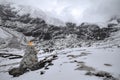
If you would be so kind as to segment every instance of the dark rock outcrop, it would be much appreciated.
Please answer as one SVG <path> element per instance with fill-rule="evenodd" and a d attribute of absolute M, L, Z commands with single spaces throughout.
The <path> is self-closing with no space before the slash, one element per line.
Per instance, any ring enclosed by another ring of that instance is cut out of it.
<path fill-rule="evenodd" d="M 88 72 L 84 75 L 94 76 L 98 77 L 102 77 L 103 79 L 104 80 L 120 80 L 116 78 L 109 73 L 104 71 L 100 71 L 98 72 Z"/>
<path fill-rule="evenodd" d="M 49 69 L 48 67 L 53 65 L 52 61 L 57 59 L 57 55 L 51 55 L 44 58 L 44 59 L 36 63 L 29 68 L 25 67 L 27 68 L 23 67 L 20 67 L 14 68 L 10 70 L 9 71 L 8 73 L 14 77 L 17 77 L 29 71 L 30 69 L 32 71 L 37 70 L 42 68 Z"/>
<path fill-rule="evenodd" d="M 96 24 L 82 23 L 79 27 L 79 32 L 76 34 L 78 34 L 78 38 L 80 38 L 86 40 L 103 40 L 108 37 L 109 37 L 111 33 L 119 30 L 118 28 L 112 26 L 116 26 L 116 24 L 108 24 L 108 28 L 107 26 L 103 28 L 101 28 L 97 25 Z"/>
<path fill-rule="evenodd" d="M 97 34 L 100 29 L 98 25 L 92 24 L 90 24 L 82 23 L 79 28 L 78 38 L 86 39 L 90 40 L 89 39 L 93 40 L 92 39 L 94 40 L 95 38 L 96 40 L 98 35 Z"/>
<path fill-rule="evenodd" d="M 14 68 L 10 70 L 9 69 L 9 74 L 12 75 L 14 76 L 12 77 L 17 77 L 23 74 L 28 71 L 26 68 Z"/>

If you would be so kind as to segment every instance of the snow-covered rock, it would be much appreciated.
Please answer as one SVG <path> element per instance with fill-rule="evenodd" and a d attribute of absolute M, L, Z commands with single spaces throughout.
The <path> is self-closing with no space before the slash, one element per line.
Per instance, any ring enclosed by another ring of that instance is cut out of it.
<path fill-rule="evenodd" d="M 31 15 L 31 17 L 38 18 L 40 18 L 46 21 L 48 24 L 60 26 L 58 25 L 65 25 L 65 23 L 58 19 L 50 16 L 51 15 L 47 15 L 49 14 L 45 12 L 38 8 L 29 6 L 19 5 L 14 5 L 15 8 L 16 6 L 16 10 L 20 10 L 19 13 L 20 15 L 27 14 L 27 13 Z"/>

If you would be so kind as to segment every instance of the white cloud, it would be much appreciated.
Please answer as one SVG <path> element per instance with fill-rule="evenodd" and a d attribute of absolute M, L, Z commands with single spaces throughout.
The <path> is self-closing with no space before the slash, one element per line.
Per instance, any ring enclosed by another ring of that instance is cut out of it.
<path fill-rule="evenodd" d="M 120 11 L 120 0 L 21 0 L 23 1 L 19 0 L 9 0 L 12 1 L 18 4 L 21 4 L 33 6 L 39 8 L 44 11 L 50 13 L 51 16 L 58 18 L 61 20 L 66 21 L 71 21 L 79 23 L 81 21 L 94 21 L 92 22 L 100 21 L 104 21 L 108 19 L 108 17 L 112 16 L 113 15 L 119 15 Z"/>

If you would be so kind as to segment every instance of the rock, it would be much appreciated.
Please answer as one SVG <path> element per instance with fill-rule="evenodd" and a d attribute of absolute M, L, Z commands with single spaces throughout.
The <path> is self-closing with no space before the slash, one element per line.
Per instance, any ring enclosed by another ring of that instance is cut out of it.
<path fill-rule="evenodd" d="M 79 39 L 80 38 L 86 40 L 103 40 L 108 37 L 109 37 L 112 32 L 115 32 L 119 30 L 117 29 L 119 28 L 113 27 L 118 25 L 116 24 L 109 23 L 108 26 L 101 28 L 97 25 L 96 24 L 82 23 L 79 28 L 79 32 L 77 34 Z"/>
<path fill-rule="evenodd" d="M 46 71 L 40 71 L 40 75 L 43 75 L 45 72 Z"/>
<path fill-rule="evenodd" d="M 113 66 L 110 64 L 103 64 L 106 66 Z"/>
<path fill-rule="evenodd" d="M 52 37 L 50 33 L 45 33 L 43 38 L 44 40 L 48 40 L 52 39 Z"/>
<path fill-rule="evenodd" d="M 50 68 L 46 67 L 43 69 L 47 70 Z"/>
<path fill-rule="evenodd" d="M 25 32 L 25 29 L 23 28 L 16 28 L 16 31 L 21 32 Z"/>
<path fill-rule="evenodd" d="M 78 38 L 87 39 L 87 40 L 92 39 L 96 39 L 97 34 L 95 33 L 98 33 L 99 29 L 100 30 L 99 26 L 94 24 L 90 24 L 82 23 L 80 27 L 79 28 L 79 32 L 76 34 L 78 34 Z"/>
<path fill-rule="evenodd" d="M 12 75 L 14 76 L 12 77 L 17 77 L 23 74 L 28 71 L 26 68 L 14 68 L 10 70 L 9 69 L 9 74 Z"/>
<path fill-rule="evenodd" d="M 45 67 L 46 68 L 49 66 L 53 65 L 51 62 L 56 59 L 57 59 L 57 56 L 56 55 L 53 55 L 49 56 L 40 61 L 31 67 L 31 69 L 32 71 L 40 69 Z"/>
<path fill-rule="evenodd" d="M 23 58 L 21 57 L 23 56 L 14 54 L 8 53 L 1 53 L 0 51 L 0 57 L 12 59 Z"/>
<path fill-rule="evenodd" d="M 102 77 L 107 77 L 108 78 L 113 76 L 109 73 L 104 71 L 100 71 L 96 73 L 95 76 Z"/>
<path fill-rule="evenodd" d="M 88 66 L 83 63 L 79 63 L 80 65 L 81 66 L 75 69 L 76 70 L 81 70 L 90 71 L 94 71 L 96 70 L 92 67 Z"/>
<path fill-rule="evenodd" d="M 103 80 L 120 80 L 116 78 L 109 73 L 104 71 L 94 72 L 92 72 L 88 71 L 85 75 L 93 76 L 102 77 L 103 77 Z"/>
<path fill-rule="evenodd" d="M 10 71 L 9 69 L 9 74 L 15 76 L 13 77 L 17 77 L 21 75 L 30 70 L 32 71 L 37 70 L 42 68 L 49 69 L 48 66 L 52 66 L 52 64 L 53 66 L 52 61 L 58 58 L 57 57 L 56 55 L 53 55 L 46 57 L 42 60 L 34 64 L 30 64 L 28 68 L 28 64 L 22 64 L 21 62 L 20 66 L 21 67 L 11 69 Z M 41 75 L 45 73 L 46 72 L 42 71 L 40 73 Z M 22 62 L 24 62 L 25 58 L 24 60 Z M 22 66 L 23 65 L 25 66 Z"/>
<path fill-rule="evenodd" d="M 20 64 L 20 68 L 29 68 L 29 69 L 34 65 L 37 63 L 38 63 L 37 53 L 34 48 L 33 46 L 27 46 L 25 52 L 25 53 L 22 60 L 21 60 Z"/>
<path fill-rule="evenodd" d="M 24 32 L 22 33 L 26 36 L 32 36 L 32 32 Z"/>
<path fill-rule="evenodd" d="M 42 36 L 43 31 L 39 30 L 35 31 L 33 31 L 32 34 L 33 37 L 40 37 L 41 34 Z"/>
<path fill-rule="evenodd" d="M 89 71 L 86 73 L 84 74 L 87 75 L 92 76 L 93 74 L 93 73 Z"/>
<path fill-rule="evenodd" d="M 111 28 L 115 26 L 117 26 L 117 24 L 111 23 L 110 24 L 109 22 L 108 27 Z"/>

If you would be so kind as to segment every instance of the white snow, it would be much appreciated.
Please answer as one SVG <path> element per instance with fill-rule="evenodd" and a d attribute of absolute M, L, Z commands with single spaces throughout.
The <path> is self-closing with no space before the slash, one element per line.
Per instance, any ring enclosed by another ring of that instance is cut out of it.
<path fill-rule="evenodd" d="M 119 71 L 120 65 L 120 60 L 119 62 L 120 56 L 120 31 L 119 31 L 112 34 L 110 35 L 112 36 L 102 41 L 97 42 L 91 45 L 93 46 L 89 47 L 73 48 L 67 48 L 63 50 L 57 50 L 50 54 L 51 53 L 45 53 L 45 55 L 42 51 L 38 51 L 42 54 L 38 54 L 38 56 L 39 60 L 43 59 L 46 56 L 57 54 L 58 58 L 52 62 L 54 65 L 47 67 L 50 69 L 46 70 L 43 68 L 38 70 L 32 71 L 27 72 L 22 75 L 21 75 L 18 77 L 12 77 L 12 76 L 8 74 L 8 70 L 14 67 L 20 66 L 19 65 L 19 61 L 20 63 L 21 59 L 12 59 L 4 58 L 0 57 L 0 80 L 103 80 L 103 78 L 101 77 L 85 75 L 86 71 L 87 72 L 89 71 L 85 69 L 81 70 L 76 69 L 78 68 L 82 65 L 81 64 L 87 65 L 86 66 L 94 68 L 96 70 L 93 72 L 104 71 L 105 71 L 109 73 L 119 80 L 120 80 L 120 69 Z M 7 48 L 5 49 L 0 49 L 0 52 L 16 54 L 22 55 L 24 54 L 24 50 L 12 49 Z M 3 36 L 3 39 L 5 35 L 6 36 L 4 32 L 3 33 L 0 27 L 1 32 L 0 37 Z M 68 42 L 75 45 L 74 43 L 71 43 L 71 40 L 75 40 L 73 39 L 69 39 L 65 41 Z M 41 70 L 46 72 L 42 75 L 40 75 Z M 105 64 L 109 64 L 111 66 L 106 66 Z M 15 31 L 14 34 L 15 32 L 17 36 L 17 34 Z M 61 44 L 58 46 L 59 47 Z M 20 35 L 19 33 L 18 35 Z"/>
<path fill-rule="evenodd" d="M 105 71 L 110 73 L 115 76 L 115 77 L 120 78 L 120 72 L 119 70 L 120 64 L 119 60 L 120 56 L 120 48 L 111 48 L 103 49 L 105 48 L 88 47 L 82 47 L 84 48 L 79 48 L 67 49 L 60 51 L 56 51 L 58 55 L 58 59 L 54 61 L 53 62 L 54 65 L 49 67 L 49 69 L 48 70 L 44 70 L 44 68 L 39 70 L 33 71 L 28 72 L 18 77 L 13 77 L 8 74 L 8 72 L 3 72 L 6 71 L 12 67 L 18 66 L 18 64 L 14 65 L 4 66 L 0 66 L 0 70 L 5 70 L 2 72 L 0 72 L 0 76 L 1 80 L 101 80 L 104 78 L 101 78 L 93 76 L 87 76 L 85 75 L 86 71 L 84 70 L 75 70 L 78 66 L 77 67 L 77 63 L 73 62 L 74 63 L 70 63 L 75 60 L 84 62 L 85 64 L 86 65 L 95 68 L 96 71 Z M 4 59 L 0 58 L 0 65 L 11 63 L 15 63 L 20 61 L 20 59 L 12 60 Z M 66 57 L 69 55 L 79 55 L 83 52 L 87 53 L 91 53 L 87 55 L 74 58 Z M 46 53 L 47 54 L 38 54 L 39 58 L 40 59 L 45 56 L 51 55 Z M 45 74 L 41 75 L 40 76 L 40 71 L 45 71 Z M 110 64 L 113 66 L 106 66 L 103 64 Z"/>
<path fill-rule="evenodd" d="M 4 38 L 2 39 L 6 38 L 9 38 L 10 35 L 6 32 L 0 28 L 0 38 Z"/>

